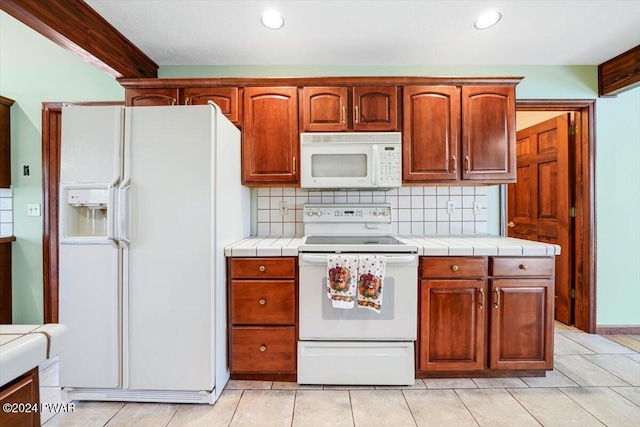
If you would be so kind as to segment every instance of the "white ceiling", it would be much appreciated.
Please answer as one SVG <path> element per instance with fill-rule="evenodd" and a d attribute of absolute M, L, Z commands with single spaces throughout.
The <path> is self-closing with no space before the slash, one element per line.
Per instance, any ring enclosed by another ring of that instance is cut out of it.
<path fill-rule="evenodd" d="M 167 65 L 597 65 L 640 44 L 640 0 L 610 1 L 536 1 L 514 0 L 509 1 L 345 0 L 322 1 L 282 0 L 229 1 L 217 0 L 85 0 L 89 5 L 160 66 Z M 501 11 L 503 18 L 494 28 L 476 31 L 472 25 L 477 16 L 491 7 Z M 285 26 L 279 30 L 270 30 L 259 24 L 260 13 L 269 8 L 275 8 L 285 16 Z"/>

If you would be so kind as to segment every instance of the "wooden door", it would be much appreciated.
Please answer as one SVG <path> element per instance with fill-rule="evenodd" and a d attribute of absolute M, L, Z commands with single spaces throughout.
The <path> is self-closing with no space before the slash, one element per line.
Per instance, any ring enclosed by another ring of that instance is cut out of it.
<path fill-rule="evenodd" d="M 467 180 L 498 181 L 502 183 L 516 181 L 516 166 L 514 145 L 515 137 L 515 87 L 463 86 L 462 91 L 462 179 Z"/>
<path fill-rule="evenodd" d="M 494 369 L 553 369 L 553 297 L 552 293 L 553 285 L 553 279 L 495 279 L 491 281 L 490 312 L 490 343 L 489 368 Z"/>
<path fill-rule="evenodd" d="M 428 371 L 483 370 L 485 362 L 485 338 L 486 310 L 484 280 L 422 280 L 420 293 L 421 301 L 419 357 L 419 369 Z"/>
<path fill-rule="evenodd" d="M 357 87 L 353 88 L 353 131 L 395 131 L 399 130 L 398 114 L 398 88 L 394 86 L 388 87 L 372 87 Z"/>
<path fill-rule="evenodd" d="M 301 92 L 301 121 L 302 131 L 312 132 L 317 131 L 331 131 L 335 132 L 348 130 L 349 119 L 347 111 L 348 107 L 348 101 L 347 96 L 348 92 L 346 87 L 304 87 Z"/>
<path fill-rule="evenodd" d="M 295 184 L 299 183 L 298 165 L 299 159 L 299 143 L 297 89 L 293 87 L 253 87 L 244 89 L 244 114 L 242 152 L 242 184 L 282 184 L 286 183 Z"/>
<path fill-rule="evenodd" d="M 179 89 L 175 88 L 141 88 L 137 89 L 126 89 L 126 106 L 158 106 L 175 105 L 179 104 Z"/>
<path fill-rule="evenodd" d="M 518 132 L 517 141 L 517 156 L 518 182 L 508 186 L 508 236 L 545 242 L 560 245 L 561 253 L 556 259 L 555 308 L 555 318 L 565 324 L 572 324 L 574 309 L 570 291 L 574 288 L 572 273 L 571 221 L 570 212 L 571 189 L 569 167 L 569 131 L 570 119 L 568 113 L 562 115 Z"/>
<path fill-rule="evenodd" d="M 184 89 L 184 105 L 205 105 L 210 101 L 215 103 L 221 110 L 224 115 L 233 123 L 237 126 L 241 124 L 241 112 L 239 94 L 239 88 L 235 87 L 194 88 L 190 87 Z"/>
<path fill-rule="evenodd" d="M 459 175 L 459 160 L 458 149 L 460 142 L 459 136 L 460 116 L 460 91 L 459 87 L 433 86 L 409 86 L 404 88 L 403 103 L 403 180 L 416 182 L 448 180 L 456 180 Z"/>

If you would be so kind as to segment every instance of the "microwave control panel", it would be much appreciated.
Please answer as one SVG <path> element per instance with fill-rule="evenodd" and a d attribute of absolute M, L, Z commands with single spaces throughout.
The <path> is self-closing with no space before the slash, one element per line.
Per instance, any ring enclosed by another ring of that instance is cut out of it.
<path fill-rule="evenodd" d="M 402 173 L 401 158 L 401 150 L 400 145 L 389 145 L 387 146 L 382 146 L 378 147 L 378 168 L 379 174 L 378 181 L 378 185 L 383 186 L 400 186 Z"/>

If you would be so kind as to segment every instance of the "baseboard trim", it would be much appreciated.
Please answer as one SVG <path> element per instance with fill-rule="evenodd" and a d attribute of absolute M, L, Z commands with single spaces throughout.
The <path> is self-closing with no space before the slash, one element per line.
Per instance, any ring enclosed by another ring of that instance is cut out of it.
<path fill-rule="evenodd" d="M 640 335 L 640 326 L 624 325 L 619 326 L 596 326 L 596 334 L 603 335 Z"/>

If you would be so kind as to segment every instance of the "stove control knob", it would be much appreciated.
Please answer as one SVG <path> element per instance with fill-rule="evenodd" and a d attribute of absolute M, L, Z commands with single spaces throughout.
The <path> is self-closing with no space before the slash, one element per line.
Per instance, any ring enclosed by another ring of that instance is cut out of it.
<path fill-rule="evenodd" d="M 373 211 L 373 215 L 374 217 L 378 217 L 379 216 L 379 212 L 377 211 Z"/>
<path fill-rule="evenodd" d="M 307 210 L 306 213 L 307 216 L 313 216 L 313 211 Z"/>
<path fill-rule="evenodd" d="M 382 213 L 382 215 L 386 217 L 387 216 L 389 216 L 389 212 L 388 210 L 384 210 Z"/>

